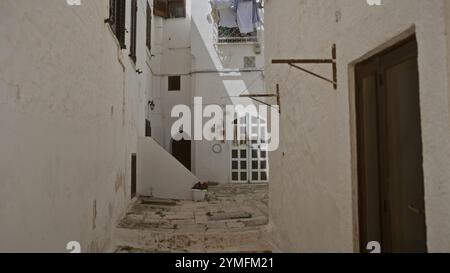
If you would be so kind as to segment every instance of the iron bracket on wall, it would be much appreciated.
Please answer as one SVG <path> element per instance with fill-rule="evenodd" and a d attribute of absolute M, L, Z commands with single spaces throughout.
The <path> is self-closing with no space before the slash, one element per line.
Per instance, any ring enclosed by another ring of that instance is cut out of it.
<path fill-rule="evenodd" d="M 334 89 L 337 90 L 337 60 L 336 62 L 337 55 L 336 46 L 334 43 L 332 47 L 331 59 L 273 59 L 271 64 L 287 64 L 291 66 L 316 77 L 333 84 Z M 307 69 L 301 67 L 296 64 L 332 64 L 333 79 L 331 80 Z"/>
<path fill-rule="evenodd" d="M 262 104 L 271 107 L 273 107 L 274 106 L 261 100 L 258 98 L 266 98 L 275 97 L 277 98 L 277 102 L 279 114 L 281 114 L 281 100 L 279 84 L 277 84 L 276 87 L 276 93 L 274 94 L 245 94 L 238 96 L 244 98 L 249 98 Z"/>

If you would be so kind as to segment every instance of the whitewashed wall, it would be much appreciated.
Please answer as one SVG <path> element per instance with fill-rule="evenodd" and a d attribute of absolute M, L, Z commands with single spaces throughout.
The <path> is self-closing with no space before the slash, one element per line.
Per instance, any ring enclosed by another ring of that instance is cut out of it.
<path fill-rule="evenodd" d="M 121 51 L 105 20 L 108 16 L 108 0 L 82 1 L 82 5 L 70 7 L 63 0 L 1 0 L 0 6 L 0 105 L 0 251 L 64 252 L 67 242 L 75 240 L 82 244 L 82 250 L 94 252 L 109 250 L 112 228 L 130 200 L 130 163 L 131 153 L 136 152 L 138 135 L 143 135 L 147 92 L 151 83 L 148 74 L 136 75 L 136 68 L 145 69 L 145 0 L 139 0 L 139 13 L 138 24 L 140 35 L 138 45 L 138 62 L 135 68 L 128 56 L 128 50 Z M 127 0 L 127 30 L 130 22 L 129 4 Z M 129 32 L 125 43 L 129 46 Z"/>
<path fill-rule="evenodd" d="M 447 57 L 444 0 L 383 0 L 383 6 L 368 6 L 366 1 L 346 0 L 285 0 L 281 1 L 267 0 L 266 5 L 266 64 L 277 58 L 329 58 L 332 43 L 336 43 L 338 52 L 338 74 L 339 86 L 337 92 L 327 83 L 284 65 L 269 65 L 267 71 L 267 88 L 276 83 L 281 83 L 282 104 L 283 110 L 281 118 L 281 148 L 271 158 L 270 214 L 274 238 L 282 251 L 323 252 L 349 252 L 357 250 L 356 181 L 355 133 L 352 129 L 354 124 L 353 107 L 352 64 L 385 47 L 388 42 L 400 39 L 401 34 L 415 29 L 419 48 L 419 67 L 425 184 L 426 218 L 429 251 L 450 251 L 450 178 L 449 119 Z M 310 66 L 314 71 L 331 77 L 331 67 Z"/>
<path fill-rule="evenodd" d="M 155 101 L 156 107 L 152 114 L 152 135 L 167 151 L 171 152 L 171 127 L 176 118 L 171 118 L 171 112 L 174 105 L 183 104 L 193 107 L 193 96 L 202 96 L 204 105 L 215 104 L 223 105 L 233 103 L 250 104 L 250 100 L 231 100 L 230 96 L 237 95 L 248 88 L 252 91 L 260 91 L 264 90 L 262 71 L 240 73 L 222 74 L 215 72 L 230 69 L 243 69 L 243 56 L 257 56 L 257 70 L 264 70 L 264 54 L 255 55 L 253 44 L 225 45 L 216 48 L 213 36 L 213 25 L 208 18 L 211 8 L 208 0 L 200 0 L 196 1 L 186 1 L 187 9 L 187 18 L 165 19 L 154 16 L 154 48 L 152 52 L 154 56 L 149 63 L 153 73 L 153 84 L 152 97 Z M 192 172 L 204 181 L 229 182 L 229 147 L 225 144 L 221 154 L 214 154 L 211 149 L 215 142 L 192 142 Z M 168 92 L 167 77 L 173 75 L 182 75 L 182 90 L 178 92 Z"/>
<path fill-rule="evenodd" d="M 173 120 L 170 116 L 173 105 L 182 104 L 189 105 L 192 97 L 190 79 L 190 69 L 191 59 L 189 38 L 191 6 L 189 0 L 186 3 L 186 18 L 174 18 L 164 19 L 157 16 L 153 16 L 153 23 L 152 34 L 153 45 L 151 54 L 153 55 L 151 59 L 148 63 L 151 69 L 153 82 L 151 98 L 156 104 L 155 110 L 151 112 L 152 130 L 152 137 L 170 153 L 171 137 L 170 131 Z M 168 76 L 175 76 L 181 75 L 181 86 L 182 90 L 179 92 L 168 92 Z M 153 2 L 151 5 L 153 11 Z"/>
<path fill-rule="evenodd" d="M 444 1 L 445 3 L 446 28 L 447 46 L 447 55 L 448 71 L 448 75 L 449 93 L 449 108 L 450 106 L 450 2 L 448 1 Z"/>
<path fill-rule="evenodd" d="M 137 161 L 138 165 L 137 174 L 137 193 L 142 196 L 153 196 L 157 198 L 163 198 L 183 200 L 192 200 L 192 187 L 199 181 L 189 170 L 170 154 L 159 144 L 153 138 L 144 137 L 140 137 L 138 141 L 138 146 Z"/>
<path fill-rule="evenodd" d="M 194 96 L 202 97 L 204 106 L 214 104 L 222 106 L 236 104 L 248 105 L 254 103 L 248 99 L 232 98 L 241 94 L 260 93 L 264 90 L 264 48 L 261 54 L 254 54 L 254 43 L 227 44 L 217 45 L 214 40 L 214 26 L 210 17 L 211 7 L 208 0 L 192 1 L 191 43 L 192 61 L 192 92 Z M 194 144 L 195 148 L 196 176 L 203 180 L 224 183 L 230 182 L 230 146 L 219 142 L 197 141 Z M 256 56 L 256 68 L 252 71 L 242 72 L 244 65 L 243 56 Z M 221 154 L 213 153 L 212 148 L 215 143 L 223 145 Z M 261 41 L 263 41 L 264 33 L 264 27 L 260 32 Z M 220 73 L 229 70 L 239 72 L 229 73 Z"/>

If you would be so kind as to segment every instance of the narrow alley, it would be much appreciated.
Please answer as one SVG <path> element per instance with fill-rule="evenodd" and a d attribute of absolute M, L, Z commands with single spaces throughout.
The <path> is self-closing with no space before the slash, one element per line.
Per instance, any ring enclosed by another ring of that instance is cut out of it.
<path fill-rule="evenodd" d="M 261 265 L 262 259 L 274 266 L 274 258 L 302 253 L 450 253 L 450 0 L 0 0 L 0 253 L 106 253 L 121 256 L 157 256 L 162 258 L 195 255 L 236 254 L 237 266 Z M 167 272 L 177 272 L 171 259 Z M 275 265 L 289 265 L 276 259 Z"/>

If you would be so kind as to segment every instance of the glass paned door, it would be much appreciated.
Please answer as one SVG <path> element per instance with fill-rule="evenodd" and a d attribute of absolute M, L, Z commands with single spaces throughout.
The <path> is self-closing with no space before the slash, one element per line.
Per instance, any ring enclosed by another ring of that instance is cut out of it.
<path fill-rule="evenodd" d="M 240 123 L 236 125 L 236 128 L 240 128 L 237 133 L 241 136 L 241 140 L 233 142 L 231 152 L 231 180 L 235 183 L 261 183 L 268 182 L 269 176 L 269 167 L 267 147 L 265 137 L 267 134 L 267 124 L 261 119 L 254 117 L 241 118 Z"/>

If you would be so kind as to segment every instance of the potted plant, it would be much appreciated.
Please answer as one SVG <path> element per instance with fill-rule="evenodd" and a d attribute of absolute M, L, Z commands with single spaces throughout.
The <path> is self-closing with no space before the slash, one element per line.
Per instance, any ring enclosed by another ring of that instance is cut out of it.
<path fill-rule="evenodd" d="M 206 182 L 200 182 L 196 184 L 195 184 L 193 188 L 192 189 L 193 197 L 193 201 L 198 202 L 200 202 L 205 201 L 207 190 L 208 192 L 208 183 Z"/>

